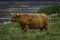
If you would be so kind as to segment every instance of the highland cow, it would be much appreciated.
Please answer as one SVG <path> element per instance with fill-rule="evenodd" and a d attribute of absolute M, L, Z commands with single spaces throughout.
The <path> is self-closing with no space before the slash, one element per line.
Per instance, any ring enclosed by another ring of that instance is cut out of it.
<path fill-rule="evenodd" d="M 12 22 L 16 22 L 16 21 L 20 23 L 22 29 L 25 33 L 28 29 L 40 29 L 42 31 L 44 29 L 47 31 L 48 26 L 47 28 L 48 24 L 48 16 L 45 14 L 36 14 L 38 13 L 32 14 L 21 14 L 13 13 L 11 20 Z"/>

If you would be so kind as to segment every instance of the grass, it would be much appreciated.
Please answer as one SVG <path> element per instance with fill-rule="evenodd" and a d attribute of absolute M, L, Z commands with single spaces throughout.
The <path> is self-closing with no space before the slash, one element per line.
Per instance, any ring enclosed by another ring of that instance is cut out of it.
<path fill-rule="evenodd" d="M 51 22 L 53 23 L 49 22 L 48 29 L 47 33 L 45 30 L 41 32 L 39 29 L 33 30 L 34 29 L 31 30 L 30 28 L 26 34 L 22 33 L 22 29 L 21 28 L 17 22 L 13 23 L 5 24 L 0 25 L 0 40 L 60 40 L 60 22 Z"/>

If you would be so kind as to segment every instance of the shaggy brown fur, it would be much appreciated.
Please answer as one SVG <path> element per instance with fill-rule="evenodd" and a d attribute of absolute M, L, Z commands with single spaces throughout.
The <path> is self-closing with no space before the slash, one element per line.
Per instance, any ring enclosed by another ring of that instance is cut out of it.
<path fill-rule="evenodd" d="M 43 30 L 43 29 L 47 30 L 48 22 L 48 16 L 45 14 L 40 14 L 34 13 L 36 14 L 22 14 L 18 15 L 16 14 L 12 15 L 11 21 L 13 22 L 18 21 L 20 23 L 21 27 L 25 33 L 28 29 L 38 29 Z"/>

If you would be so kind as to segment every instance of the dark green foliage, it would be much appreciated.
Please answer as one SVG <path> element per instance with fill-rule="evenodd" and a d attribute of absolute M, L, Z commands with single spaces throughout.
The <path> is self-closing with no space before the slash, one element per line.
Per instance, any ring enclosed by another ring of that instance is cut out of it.
<path fill-rule="evenodd" d="M 44 13 L 49 14 L 56 13 L 60 13 L 60 5 L 55 4 L 57 5 L 52 5 L 49 7 L 44 8 L 42 9 L 40 8 L 37 13 Z"/>

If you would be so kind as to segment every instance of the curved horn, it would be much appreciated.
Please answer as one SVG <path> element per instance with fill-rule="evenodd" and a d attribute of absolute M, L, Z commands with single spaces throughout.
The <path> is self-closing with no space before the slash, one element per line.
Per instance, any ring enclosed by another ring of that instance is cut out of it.
<path fill-rule="evenodd" d="M 19 13 L 16 14 L 19 15 Z"/>

